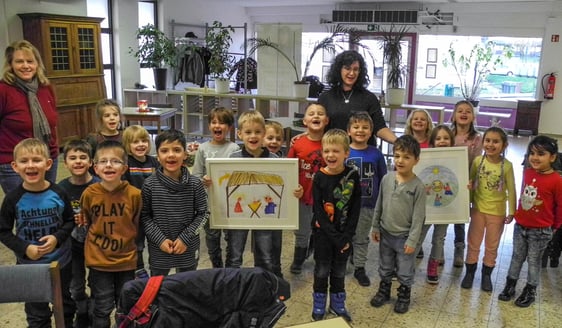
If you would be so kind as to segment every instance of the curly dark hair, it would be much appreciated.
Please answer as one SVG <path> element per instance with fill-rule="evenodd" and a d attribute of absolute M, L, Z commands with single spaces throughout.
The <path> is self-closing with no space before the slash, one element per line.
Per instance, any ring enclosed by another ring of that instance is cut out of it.
<path fill-rule="evenodd" d="M 357 61 L 359 63 L 360 69 L 358 77 L 353 89 L 365 89 L 369 85 L 370 81 L 368 74 L 366 63 L 362 55 L 354 50 L 348 50 L 341 53 L 336 56 L 333 63 L 330 68 L 327 78 L 329 84 L 332 87 L 338 86 L 342 84 L 341 71 L 342 67 L 346 66 L 350 66 L 353 62 Z"/>

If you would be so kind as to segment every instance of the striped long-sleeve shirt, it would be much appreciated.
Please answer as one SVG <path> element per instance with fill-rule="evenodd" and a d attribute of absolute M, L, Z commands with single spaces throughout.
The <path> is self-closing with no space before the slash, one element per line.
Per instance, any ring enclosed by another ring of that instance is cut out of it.
<path fill-rule="evenodd" d="M 142 188 L 143 208 L 141 214 L 141 221 L 148 240 L 148 247 L 151 268 L 160 269 L 167 269 L 192 266 L 197 263 L 199 256 L 200 238 L 199 234 L 202 230 L 206 219 L 207 207 L 207 195 L 200 179 L 190 174 L 184 166 L 180 182 L 164 175 L 161 167 L 151 176 L 146 179 Z M 187 251 L 182 254 L 169 254 L 162 251 L 159 247 L 165 239 L 175 240 L 180 238 L 187 247 Z"/>

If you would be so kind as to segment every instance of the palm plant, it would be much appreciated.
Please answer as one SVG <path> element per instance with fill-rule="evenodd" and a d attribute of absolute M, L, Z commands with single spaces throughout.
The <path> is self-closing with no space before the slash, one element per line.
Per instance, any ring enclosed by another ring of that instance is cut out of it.
<path fill-rule="evenodd" d="M 383 56 L 384 62 L 388 65 L 387 72 L 387 87 L 396 89 L 404 87 L 406 76 L 408 70 L 407 66 L 402 64 L 402 45 L 405 35 L 409 31 L 409 27 L 405 25 L 398 28 L 394 25 L 391 25 L 387 31 L 382 31 L 383 33 L 381 43 L 381 49 L 383 52 Z"/>
<path fill-rule="evenodd" d="M 299 78 L 298 70 L 295 55 L 290 56 L 281 48 L 279 44 L 275 43 L 268 39 L 258 38 L 251 38 L 246 41 L 250 45 L 249 52 L 250 55 L 254 54 L 259 48 L 270 48 L 278 52 L 282 57 L 286 59 L 293 69 L 295 74 L 295 81 L 304 81 L 314 57 L 319 51 L 325 50 L 334 55 L 338 49 L 344 50 L 339 44 L 338 42 L 346 42 L 366 49 L 368 48 L 360 43 L 360 39 L 356 33 L 357 29 L 338 24 L 336 25 L 332 25 L 329 29 L 330 35 L 321 40 L 316 42 L 310 55 L 307 60 L 302 78 Z"/>

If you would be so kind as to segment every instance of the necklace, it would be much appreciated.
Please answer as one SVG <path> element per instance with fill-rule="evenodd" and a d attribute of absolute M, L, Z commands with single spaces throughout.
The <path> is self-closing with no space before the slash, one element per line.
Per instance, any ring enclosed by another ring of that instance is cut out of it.
<path fill-rule="evenodd" d="M 353 93 L 353 90 L 351 90 L 351 91 L 347 97 L 346 98 L 345 93 L 343 90 L 342 93 L 344 99 L 344 103 L 347 104 L 348 104 Z"/>

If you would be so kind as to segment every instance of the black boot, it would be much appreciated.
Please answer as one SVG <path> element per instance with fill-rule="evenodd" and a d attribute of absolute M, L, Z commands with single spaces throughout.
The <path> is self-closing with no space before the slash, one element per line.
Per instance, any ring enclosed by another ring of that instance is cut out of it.
<path fill-rule="evenodd" d="M 484 265 L 483 264 L 482 270 L 482 274 L 481 289 L 484 291 L 491 292 L 493 289 L 493 285 L 491 279 L 491 274 L 494 268 L 495 267 L 491 267 Z"/>
<path fill-rule="evenodd" d="M 401 285 L 398 289 L 398 298 L 394 308 L 395 313 L 406 313 L 409 309 L 410 301 L 411 289 L 409 286 Z"/>
<path fill-rule="evenodd" d="M 379 285 L 379 288 L 375 296 L 371 299 L 370 304 L 374 307 L 380 307 L 390 300 L 390 291 L 392 283 L 391 282 L 387 282 L 381 281 Z"/>
<path fill-rule="evenodd" d="M 307 252 L 307 248 L 299 247 L 295 247 L 294 254 L 294 259 L 290 267 L 290 272 L 294 274 L 300 274 L 302 271 L 302 267 L 306 257 Z"/>
<path fill-rule="evenodd" d="M 528 307 L 533 303 L 534 303 L 536 295 L 536 286 L 534 286 L 527 284 L 524 288 L 521 295 L 516 299 L 515 304 L 516 306 L 523 307 Z"/>
<path fill-rule="evenodd" d="M 466 273 L 461 283 L 461 287 L 467 289 L 473 288 L 472 287 L 476 269 L 477 267 L 477 263 L 470 264 L 466 263 L 465 265 L 466 269 Z"/>
<path fill-rule="evenodd" d="M 515 289 L 517 281 L 517 279 L 512 279 L 508 277 L 507 276 L 506 283 L 506 284 L 502 292 L 498 295 L 498 299 L 502 301 L 510 301 L 513 297 L 515 294 Z"/>

